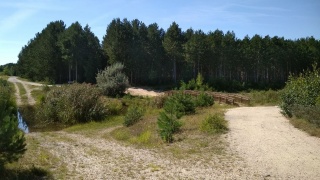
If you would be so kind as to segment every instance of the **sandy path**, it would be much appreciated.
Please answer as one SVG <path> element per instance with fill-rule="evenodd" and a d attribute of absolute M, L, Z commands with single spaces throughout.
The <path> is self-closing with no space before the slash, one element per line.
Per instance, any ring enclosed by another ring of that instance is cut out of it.
<path fill-rule="evenodd" d="M 17 85 L 17 83 L 21 83 L 26 91 L 26 93 L 28 100 L 28 104 L 33 105 L 36 103 L 36 102 L 32 96 L 31 93 L 32 90 L 29 87 L 29 85 L 40 86 L 42 86 L 42 84 L 30 82 L 24 81 L 17 79 L 17 77 L 13 76 L 12 76 L 8 78 L 8 81 L 13 83 L 15 87 L 16 91 L 15 96 L 16 94 L 17 103 L 18 107 L 20 105 L 22 105 L 21 99 L 21 95 L 19 89 Z"/>
<path fill-rule="evenodd" d="M 226 119 L 229 120 L 229 125 L 231 130 L 228 136 L 230 144 L 230 148 L 236 150 L 241 157 L 248 163 L 248 168 L 254 173 L 270 179 L 320 179 L 320 138 L 312 137 L 292 126 L 287 119 L 282 116 L 278 107 L 239 107 L 241 108 L 230 109 L 226 114 Z"/>

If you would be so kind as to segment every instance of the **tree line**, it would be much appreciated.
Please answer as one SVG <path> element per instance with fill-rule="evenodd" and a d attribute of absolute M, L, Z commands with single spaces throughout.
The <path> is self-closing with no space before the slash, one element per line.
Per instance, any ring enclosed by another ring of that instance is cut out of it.
<path fill-rule="evenodd" d="M 96 74 L 107 66 L 119 62 L 125 65 L 124 71 L 129 78 L 130 85 L 139 85 L 178 84 L 181 80 L 187 81 L 201 74 L 206 82 L 218 90 L 240 90 L 244 88 L 282 88 L 290 73 L 297 74 L 310 67 L 315 62 L 320 64 L 320 41 L 312 37 L 303 38 L 292 40 L 276 36 L 272 37 L 256 35 L 252 37 L 247 36 L 242 39 L 238 39 L 233 31 L 224 32 L 219 29 L 206 33 L 201 30 L 193 30 L 191 27 L 184 32 L 174 21 L 166 31 L 155 23 L 147 25 L 137 19 L 131 21 L 117 18 L 112 20 L 107 27 L 106 32 L 101 43 L 97 37 L 92 33 L 88 25 L 83 28 L 78 22 L 73 23 L 67 29 L 63 21 L 57 21 L 49 23 L 46 28 L 39 33 L 24 46 L 18 56 L 17 74 L 35 80 L 49 80 L 55 83 L 64 83 L 70 81 L 95 83 Z"/>

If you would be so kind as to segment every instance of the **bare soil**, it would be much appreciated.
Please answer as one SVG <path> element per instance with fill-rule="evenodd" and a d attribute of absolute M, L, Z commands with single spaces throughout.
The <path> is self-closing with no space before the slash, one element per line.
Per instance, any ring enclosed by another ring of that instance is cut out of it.
<path fill-rule="evenodd" d="M 159 96 L 164 94 L 163 92 L 159 92 L 157 91 L 144 89 L 135 87 L 130 87 L 132 88 L 128 88 L 126 92 L 127 93 L 129 93 L 134 96 L 145 96 L 152 97 Z"/>
<path fill-rule="evenodd" d="M 239 156 L 247 163 L 248 167 L 252 173 L 261 175 L 267 178 L 274 179 L 320 179 L 320 139 L 315 137 L 310 136 L 304 132 L 293 127 L 289 122 L 280 112 L 279 107 L 272 106 L 274 107 L 243 107 L 231 109 L 226 113 L 226 118 L 229 122 L 230 131 L 228 135 L 228 141 L 230 144 L 230 148 L 236 151 Z"/>

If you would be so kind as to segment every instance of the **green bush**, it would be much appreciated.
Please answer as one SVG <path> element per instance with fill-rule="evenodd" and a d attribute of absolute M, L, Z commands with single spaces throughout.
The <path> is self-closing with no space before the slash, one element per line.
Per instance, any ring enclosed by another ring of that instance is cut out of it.
<path fill-rule="evenodd" d="M 130 106 L 128 109 L 126 114 L 124 118 L 124 125 L 128 127 L 129 126 L 133 125 L 134 124 L 140 120 L 144 113 L 144 110 L 141 108 L 137 106 Z"/>
<path fill-rule="evenodd" d="M 174 108 L 177 118 L 179 118 L 183 116 L 183 115 L 195 113 L 195 104 L 193 100 L 191 95 L 187 94 L 183 94 L 182 92 L 178 92 L 170 97 L 168 97 L 164 105 L 164 107 L 165 111 L 169 111 L 172 108 Z M 173 104 L 175 105 L 172 105 Z"/>
<path fill-rule="evenodd" d="M 52 88 L 47 94 L 44 101 L 36 108 L 36 118 L 43 123 L 48 123 L 57 122 L 65 124 L 71 124 L 87 122 L 93 120 L 99 120 L 103 118 L 106 114 L 106 110 L 101 100 L 101 93 L 98 89 L 91 85 L 87 84 L 73 84 L 69 85 L 60 87 Z"/>
<path fill-rule="evenodd" d="M 223 117 L 216 114 L 208 116 L 206 119 L 205 118 L 202 122 L 200 128 L 200 130 L 204 132 L 209 133 L 215 134 L 222 133 L 226 132 L 228 130 L 227 123 L 227 122 Z"/>
<path fill-rule="evenodd" d="M 212 106 L 214 103 L 214 98 L 206 93 L 202 92 L 201 92 L 199 96 L 197 96 L 197 98 L 195 100 L 195 105 L 198 107 L 205 107 Z"/>
<path fill-rule="evenodd" d="M 105 70 L 98 72 L 96 79 L 98 87 L 102 90 L 105 95 L 110 96 L 116 97 L 118 95 L 123 95 L 125 91 L 128 87 L 129 85 L 128 78 L 123 72 L 124 65 L 119 63 L 116 63 L 106 68 Z"/>
<path fill-rule="evenodd" d="M 16 116 L 17 110 L 11 94 L 12 90 L 7 81 L 0 79 L 0 172 L 3 170 L 5 163 L 12 162 L 17 160 L 23 155 L 26 150 L 25 148 L 26 144 L 25 143 L 25 139 L 24 135 L 22 131 L 18 129 L 18 120 Z"/>
<path fill-rule="evenodd" d="M 281 97 L 282 102 L 281 104 L 281 108 L 284 114 L 288 115 L 290 117 L 294 115 L 295 115 L 294 109 L 295 106 L 299 106 L 299 110 L 302 106 L 310 108 L 316 108 L 315 105 L 316 107 L 318 100 L 319 95 L 320 97 L 320 69 L 316 69 L 316 65 L 313 66 L 313 71 L 308 70 L 303 73 L 301 73 L 298 77 L 290 76 L 283 91 L 282 90 Z M 296 111 L 298 109 L 296 108 L 295 108 Z"/>
<path fill-rule="evenodd" d="M 169 143 L 173 142 L 173 134 L 179 131 L 179 130 L 182 125 L 177 119 L 177 118 L 173 109 L 171 112 L 160 112 L 157 123 L 158 124 L 159 132 L 161 137 L 165 142 Z"/>

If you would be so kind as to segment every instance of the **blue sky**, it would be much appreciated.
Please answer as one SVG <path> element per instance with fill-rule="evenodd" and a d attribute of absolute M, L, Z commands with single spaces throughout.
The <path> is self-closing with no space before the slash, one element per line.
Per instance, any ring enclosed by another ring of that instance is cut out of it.
<path fill-rule="evenodd" d="M 18 54 L 23 46 L 27 44 L 30 39 L 34 37 L 36 33 L 44 29 L 49 22 L 59 20 L 63 20 L 67 26 L 76 21 L 80 22 L 81 26 L 89 25 L 91 29 L 100 40 L 105 34 L 107 25 L 115 18 L 126 18 L 129 20 L 138 19 L 148 25 L 155 22 L 161 27 L 166 30 L 174 20 L 184 31 L 191 27 L 195 30 L 200 29 L 206 32 L 218 29 L 225 31 L 234 31 L 237 37 L 241 39 L 248 34 L 251 37 L 256 34 L 263 36 L 267 35 L 284 37 L 287 39 L 295 39 L 303 37 L 313 36 L 317 39 L 320 39 L 320 0 L 0 0 L 0 65 L 11 62 L 16 63 Z"/>

